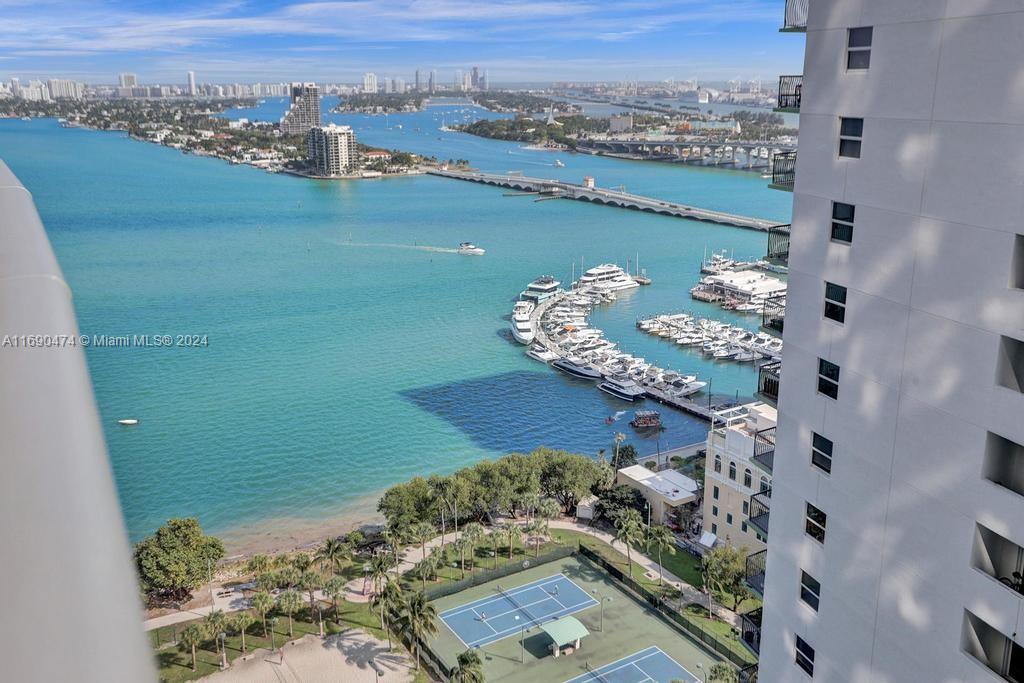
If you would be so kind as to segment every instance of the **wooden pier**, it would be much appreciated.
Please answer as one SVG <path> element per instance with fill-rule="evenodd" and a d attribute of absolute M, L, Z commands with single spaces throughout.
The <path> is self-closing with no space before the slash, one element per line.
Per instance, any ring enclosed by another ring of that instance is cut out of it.
<path fill-rule="evenodd" d="M 518 175 L 504 175 L 467 171 L 459 171 L 430 168 L 426 172 L 432 175 L 507 188 L 526 194 L 539 194 L 547 198 L 560 198 L 580 200 L 603 205 L 705 222 L 766 232 L 771 228 L 778 225 L 778 221 L 755 218 L 700 208 L 616 190 L 549 179 L 534 178 Z"/>

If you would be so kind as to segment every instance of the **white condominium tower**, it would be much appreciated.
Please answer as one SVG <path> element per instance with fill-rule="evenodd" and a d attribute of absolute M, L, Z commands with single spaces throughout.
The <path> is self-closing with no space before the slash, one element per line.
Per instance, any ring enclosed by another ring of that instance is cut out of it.
<path fill-rule="evenodd" d="M 127 72 L 119 74 L 119 86 L 123 88 L 130 88 L 138 86 L 138 82 L 136 74 Z"/>
<path fill-rule="evenodd" d="M 321 120 L 319 87 L 313 83 L 292 83 L 290 87 L 291 97 L 291 103 L 289 109 L 280 121 L 281 133 L 290 134 L 305 135 L 312 127 L 320 125 Z"/>
<path fill-rule="evenodd" d="M 376 93 L 378 90 L 378 81 L 376 73 L 367 73 L 363 74 L 363 93 Z"/>
<path fill-rule="evenodd" d="M 1024 229 L 1024 1 L 1010 0 L 787 0 L 784 31 L 806 31 L 805 72 L 780 80 L 779 109 L 800 112 L 799 155 L 774 157 L 772 185 L 793 191 L 794 207 L 788 246 L 776 232 L 775 257 L 788 255 L 789 285 L 785 311 L 768 320 L 786 335 L 780 372 L 770 368 L 760 379 L 763 392 L 777 396 L 778 416 L 760 638 L 760 682 L 926 683 L 1024 681 Z"/>
<path fill-rule="evenodd" d="M 197 96 L 197 91 L 195 75 L 195 71 L 188 71 L 187 74 L 188 94 L 191 96 Z"/>
<path fill-rule="evenodd" d="M 327 126 L 316 126 L 311 128 L 307 134 L 307 156 L 311 167 L 316 174 L 322 176 L 335 176 L 342 175 L 351 171 L 355 164 L 357 156 L 356 138 L 350 126 L 340 126 L 333 123 Z"/>

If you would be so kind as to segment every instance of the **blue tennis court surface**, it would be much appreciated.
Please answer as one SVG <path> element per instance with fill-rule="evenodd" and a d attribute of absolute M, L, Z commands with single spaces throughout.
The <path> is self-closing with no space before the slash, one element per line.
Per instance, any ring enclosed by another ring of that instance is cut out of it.
<path fill-rule="evenodd" d="M 650 647 L 576 677 L 565 683 L 670 683 L 677 680 L 687 683 L 697 683 L 698 679 L 658 647 Z"/>
<path fill-rule="evenodd" d="M 468 648 L 482 646 L 519 633 L 523 626 L 529 629 L 544 623 L 599 604 L 593 597 L 562 573 L 513 588 L 505 588 L 504 592 L 444 611 L 438 616 Z"/>

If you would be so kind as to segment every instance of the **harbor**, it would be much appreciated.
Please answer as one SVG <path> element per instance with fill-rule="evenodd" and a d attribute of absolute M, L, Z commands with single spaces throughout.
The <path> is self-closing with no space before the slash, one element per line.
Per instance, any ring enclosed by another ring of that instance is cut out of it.
<path fill-rule="evenodd" d="M 649 363 L 646 359 L 618 349 L 618 344 L 605 338 L 603 331 L 590 325 L 587 317 L 595 307 L 611 304 L 618 298 L 616 293 L 639 286 L 634 278 L 617 266 L 604 264 L 587 271 L 566 289 L 553 276 L 541 276 L 529 284 L 514 307 L 511 321 L 514 339 L 527 347 L 528 356 L 578 380 L 597 382 L 597 389 L 623 401 L 636 402 L 647 398 L 707 421 L 711 421 L 714 411 L 736 404 L 729 401 L 715 402 L 709 393 L 706 401 L 692 399 L 710 384 L 691 374 L 684 374 Z M 654 322 L 674 332 L 685 330 L 683 317 L 664 317 L 664 321 L 652 318 L 652 330 Z M 772 358 L 772 354 L 767 353 L 760 357 Z M 751 350 L 750 360 L 755 359 Z"/>

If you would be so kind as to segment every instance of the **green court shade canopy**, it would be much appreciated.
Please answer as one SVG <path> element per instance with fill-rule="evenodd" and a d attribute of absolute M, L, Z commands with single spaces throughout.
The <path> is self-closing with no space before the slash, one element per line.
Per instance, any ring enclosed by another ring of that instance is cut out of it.
<path fill-rule="evenodd" d="M 578 640 L 590 634 L 583 624 L 577 619 L 571 616 L 567 616 L 542 625 L 541 628 L 552 640 L 556 646 L 560 648 L 567 645 L 573 644 Z"/>

